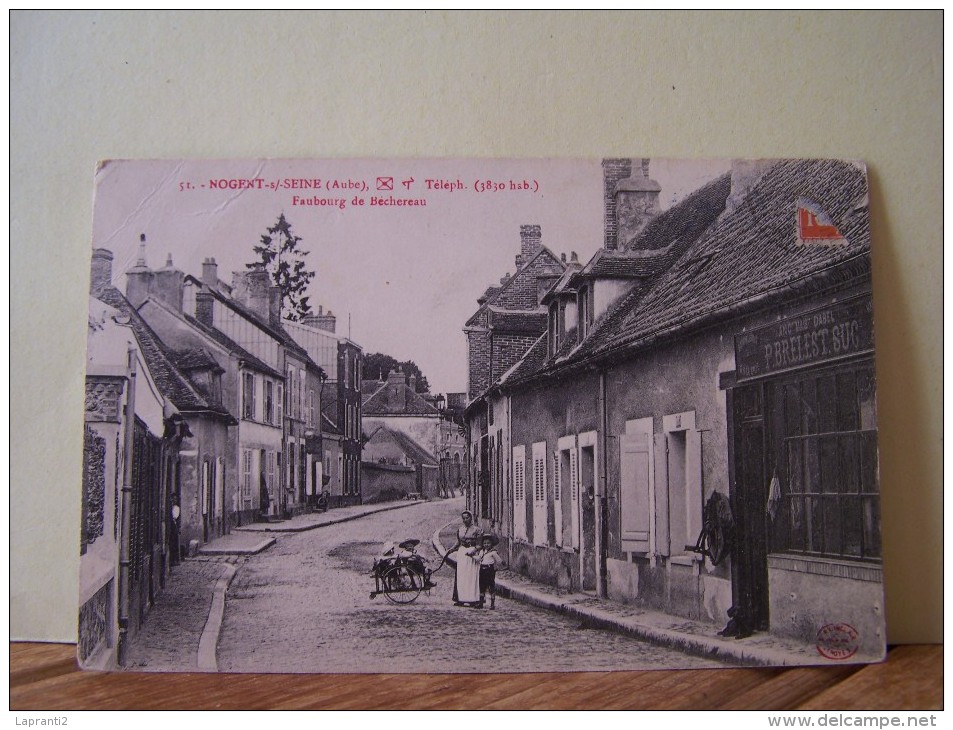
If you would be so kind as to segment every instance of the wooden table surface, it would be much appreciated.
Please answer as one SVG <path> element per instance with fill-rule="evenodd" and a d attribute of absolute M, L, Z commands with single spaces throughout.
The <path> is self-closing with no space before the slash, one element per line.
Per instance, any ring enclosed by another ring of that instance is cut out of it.
<path fill-rule="evenodd" d="M 556 674 L 432 675 L 277 675 L 114 673 L 81 672 L 76 665 L 74 644 L 10 643 L 10 710 L 227 709 L 568 709 L 817 710 L 942 710 L 942 645 L 898 646 L 890 651 L 886 663 L 866 666 L 833 666 L 778 669 L 752 668 Z"/>

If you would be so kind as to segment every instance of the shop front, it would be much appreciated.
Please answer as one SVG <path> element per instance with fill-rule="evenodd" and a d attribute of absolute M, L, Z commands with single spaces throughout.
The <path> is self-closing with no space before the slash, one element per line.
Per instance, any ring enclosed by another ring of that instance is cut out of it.
<path fill-rule="evenodd" d="M 884 628 L 872 311 L 869 291 L 850 296 L 833 297 L 798 314 L 747 329 L 735 336 L 736 381 L 728 390 L 732 512 L 736 522 L 732 565 L 733 602 L 750 628 L 817 643 L 833 626 L 858 651 L 880 652 L 884 644 Z"/>

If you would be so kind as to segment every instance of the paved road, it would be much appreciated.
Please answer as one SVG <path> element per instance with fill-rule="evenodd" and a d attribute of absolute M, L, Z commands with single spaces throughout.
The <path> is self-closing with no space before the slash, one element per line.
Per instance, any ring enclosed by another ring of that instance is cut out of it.
<path fill-rule="evenodd" d="M 383 540 L 421 539 L 421 553 L 437 562 L 428 538 L 439 526 L 456 519 L 463 503 L 459 498 L 374 515 L 349 523 L 279 537 L 277 544 L 262 554 L 247 558 L 228 592 L 224 621 L 218 647 L 218 660 L 220 671 L 295 672 L 489 672 L 635 669 L 670 666 L 689 667 L 722 666 L 717 662 L 685 655 L 605 631 L 584 628 L 575 621 L 547 611 L 500 598 L 494 611 L 452 606 L 452 571 L 446 566 L 435 575 L 438 586 L 409 605 L 394 605 L 381 596 L 369 599 L 374 583 L 369 571 Z"/>

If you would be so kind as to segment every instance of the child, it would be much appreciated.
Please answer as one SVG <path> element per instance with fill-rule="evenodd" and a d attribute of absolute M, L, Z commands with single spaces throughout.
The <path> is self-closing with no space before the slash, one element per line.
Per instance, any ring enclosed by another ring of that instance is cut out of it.
<path fill-rule="evenodd" d="M 489 592 L 490 598 L 490 609 L 495 609 L 495 579 L 497 566 L 503 566 L 504 562 L 498 552 L 494 549 L 499 540 L 495 535 L 486 534 L 481 537 L 481 548 L 475 556 L 480 559 L 479 587 L 480 591 L 480 606 L 484 606 L 486 593 Z"/>

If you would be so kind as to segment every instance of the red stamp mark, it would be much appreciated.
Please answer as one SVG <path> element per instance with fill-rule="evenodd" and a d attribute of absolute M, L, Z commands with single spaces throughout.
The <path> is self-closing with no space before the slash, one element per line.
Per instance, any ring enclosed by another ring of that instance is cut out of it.
<path fill-rule="evenodd" d="M 816 646 L 818 652 L 827 659 L 836 660 L 846 660 L 855 655 L 859 647 L 859 633 L 854 627 L 845 623 L 834 623 L 823 626 L 817 631 Z"/>

